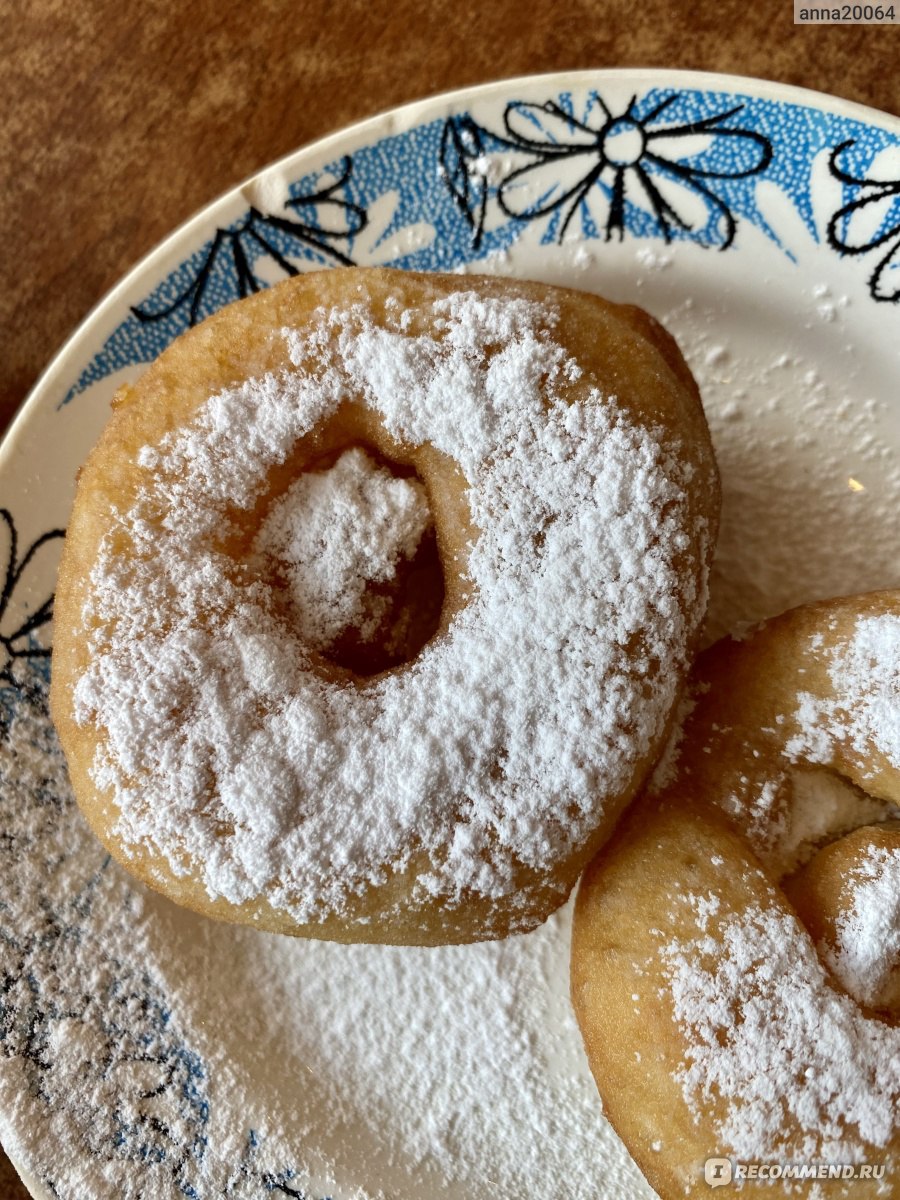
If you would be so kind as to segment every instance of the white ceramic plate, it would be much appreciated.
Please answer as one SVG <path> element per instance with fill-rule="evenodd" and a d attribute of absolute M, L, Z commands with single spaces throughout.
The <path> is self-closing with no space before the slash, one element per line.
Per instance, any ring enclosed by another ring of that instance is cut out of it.
<path fill-rule="evenodd" d="M 500 1200 L 556 1194 L 579 1200 L 652 1195 L 600 1113 L 567 1004 L 566 914 L 535 934 L 498 945 L 434 951 L 307 945 L 204 922 L 133 886 L 91 839 L 72 802 L 45 706 L 51 603 L 59 535 L 67 521 L 75 472 L 106 419 L 111 395 L 182 330 L 224 302 L 291 272 L 347 262 L 508 274 L 565 283 L 643 304 L 679 337 L 704 391 L 722 470 L 726 506 L 710 626 L 715 633 L 810 598 L 900 583 L 896 513 L 900 499 L 900 121 L 840 101 L 752 80 L 654 71 L 584 73 L 511 81 L 431 100 L 368 121 L 287 158 L 209 206 L 138 266 L 80 327 L 39 384 L 0 450 L 0 551 L 8 561 L 0 606 L 0 727 L 0 1138 L 36 1196 L 81 1200 L 129 1197 L 387 1196 L 394 1200 Z"/>

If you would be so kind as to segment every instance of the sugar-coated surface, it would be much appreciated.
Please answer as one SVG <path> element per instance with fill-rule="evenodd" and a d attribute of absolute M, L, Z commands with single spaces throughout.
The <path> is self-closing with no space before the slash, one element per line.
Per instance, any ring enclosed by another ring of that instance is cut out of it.
<path fill-rule="evenodd" d="M 383 881 L 389 869 L 403 870 L 418 848 L 431 864 L 418 878 L 420 894 L 507 896 L 515 863 L 542 868 L 578 846 L 598 823 L 598 802 L 619 789 L 657 734 L 671 703 L 694 617 L 704 600 L 683 577 L 685 468 L 673 447 L 628 422 L 613 397 L 592 390 L 587 403 L 568 404 L 560 387 L 582 371 L 552 338 L 553 313 L 523 300 L 484 299 L 462 291 L 434 304 L 435 335 L 410 336 L 400 309 L 377 328 L 362 305 L 347 312 L 322 312 L 312 329 L 284 331 L 296 369 L 212 396 L 189 427 L 142 451 L 147 488 L 123 519 L 137 551 L 129 563 L 106 547 L 94 568 L 91 616 L 98 622 L 91 667 L 76 686 L 76 716 L 107 731 L 92 769 L 98 787 L 111 790 L 120 811 L 117 833 L 126 843 L 153 845 L 175 864 L 189 850 L 210 894 L 239 902 L 261 893 L 302 921 L 342 910 L 348 896 Z M 362 396 L 394 437 L 414 443 L 427 440 L 460 464 L 478 537 L 469 555 L 472 598 L 444 636 L 429 643 L 409 667 L 361 689 L 326 681 L 310 669 L 308 650 L 281 621 L 263 584 L 244 581 L 217 547 L 230 510 L 254 505 L 269 469 L 348 395 Z"/>
<path fill-rule="evenodd" d="M 376 598 L 367 596 L 367 585 L 393 580 L 399 560 L 412 557 L 425 531 L 432 523 L 425 487 L 418 479 L 395 478 L 358 447 L 345 451 L 330 469 L 302 474 L 269 510 L 253 545 L 270 568 L 285 576 L 291 604 L 291 622 L 306 646 L 325 652 L 350 625 L 360 630 L 364 638 L 372 635 L 381 615 Z"/>
<path fill-rule="evenodd" d="M 819 847 L 865 824 L 877 824 L 900 816 L 900 807 L 869 795 L 832 772 L 818 768 L 789 771 L 790 798 L 784 820 L 767 843 L 759 842 L 755 845 L 756 852 L 777 877 L 783 877 L 807 862 Z"/>
<path fill-rule="evenodd" d="M 718 905 L 718 896 L 694 899 L 701 935 L 689 942 L 672 942 L 663 948 L 677 1020 L 690 1035 L 691 1044 L 679 1075 L 688 1109 L 698 1115 L 714 1097 L 723 1103 L 723 1114 L 714 1122 L 718 1146 L 746 1162 L 787 1157 L 794 1161 L 856 1162 L 867 1157 L 860 1140 L 882 1147 L 894 1137 L 900 1082 L 900 1030 L 863 1016 L 854 1001 L 838 993 L 831 985 L 809 939 L 801 938 L 795 917 L 757 905 L 703 933 Z M 786 1142 L 785 1115 L 803 1131 L 802 1143 Z"/>
<path fill-rule="evenodd" d="M 873 846 L 849 874 L 847 882 L 851 905 L 836 920 L 836 946 L 825 951 L 829 964 L 849 993 L 862 1002 L 873 1007 L 888 1006 L 900 1002 L 900 850 Z"/>
<path fill-rule="evenodd" d="M 900 1029 L 865 1015 L 858 1004 L 878 1007 L 894 1000 L 900 947 L 900 854 L 874 847 L 846 880 L 847 908 L 835 920 L 836 945 L 815 945 L 792 911 L 756 904 L 725 916 L 718 894 L 687 897 L 698 936 L 670 941 L 660 948 L 675 1018 L 685 1038 L 685 1057 L 676 1074 L 689 1110 L 704 1125 L 713 1110 L 716 1145 L 741 1161 L 790 1160 L 847 1163 L 866 1159 L 867 1146 L 886 1147 L 895 1137 L 900 1088 Z M 849 636 L 835 645 L 816 633 L 806 650 L 826 664 L 832 695 L 800 693 L 793 716 L 800 727 L 766 774 L 748 753 L 743 795 L 723 794 L 718 801 L 764 864 L 772 883 L 804 862 L 821 845 L 862 824 L 889 820 L 897 811 L 891 803 L 869 797 L 810 764 L 832 764 L 838 742 L 860 757 L 864 777 L 875 753 L 900 768 L 900 617 L 887 614 L 858 618 Z"/>
<path fill-rule="evenodd" d="M 338 1200 L 383 1200 L 384 1196 L 465 1200 L 481 1193 L 509 1200 L 538 1195 L 544 1182 L 564 1179 L 567 1200 L 597 1200 L 599 1179 L 605 1196 L 649 1200 L 653 1196 L 604 1120 L 561 981 L 567 976 L 569 913 L 564 909 L 535 933 L 499 942 L 435 948 L 349 946 L 284 938 L 197 917 L 144 890 L 111 860 L 87 828 L 71 794 L 64 761 L 45 710 L 41 681 L 31 679 L 37 703 L 21 705 L 0 743 L 0 868 L 9 903 L 0 923 L 10 922 L 16 940 L 5 947 L 19 969 L 5 984 L 0 1012 L 0 1128 L 6 1146 L 68 1200 L 168 1200 L 181 1195 L 251 1200 L 284 1194 Z M 39 889 L 45 904 L 31 903 Z"/>
<path fill-rule="evenodd" d="M 800 693 L 797 717 L 801 724 L 801 733 L 786 746 L 789 755 L 803 755 L 812 761 L 828 762 L 835 739 L 848 736 L 854 750 L 863 758 L 874 748 L 900 770 L 900 615 L 885 614 L 860 619 L 849 644 L 827 652 L 829 659 L 829 673 L 834 690 L 834 698 L 824 699 L 805 693 Z"/>
<path fill-rule="evenodd" d="M 723 793 L 716 802 L 736 821 L 756 853 L 778 879 L 807 861 L 817 846 L 869 821 L 877 823 L 898 816 L 898 805 L 870 796 L 815 767 L 833 762 L 836 743 L 847 744 L 858 756 L 860 775 L 871 773 L 873 751 L 900 770 L 900 617 L 891 613 L 858 618 L 852 638 L 839 646 L 827 646 L 820 634 L 813 638 L 807 650 L 824 658 L 834 693 L 828 696 L 799 692 L 793 716 L 800 729 L 785 740 L 781 762 L 774 764 L 770 777 L 746 779 L 741 794 Z M 665 762 L 668 774 L 662 778 L 672 778 L 677 768 L 681 733 L 674 731 Z"/>

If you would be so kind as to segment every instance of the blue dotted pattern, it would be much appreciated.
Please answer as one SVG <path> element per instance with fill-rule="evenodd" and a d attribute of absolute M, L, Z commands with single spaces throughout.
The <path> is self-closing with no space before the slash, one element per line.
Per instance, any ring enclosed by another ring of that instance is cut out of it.
<path fill-rule="evenodd" d="M 813 108 L 736 94 L 653 88 L 635 99 L 630 115 L 649 132 L 711 120 L 737 110 L 706 131 L 710 145 L 700 153 L 669 160 L 694 172 L 677 180 L 703 198 L 696 181 L 714 193 L 738 222 L 746 219 L 778 244 L 778 231 L 771 229 L 755 201 L 757 183 L 764 178 L 777 185 L 790 197 L 812 236 L 817 237 L 809 175 L 816 156 L 848 140 L 854 142 L 841 161 L 862 179 L 876 154 L 899 139 L 880 128 Z M 335 204 L 318 211 L 311 201 L 295 210 L 313 233 L 307 241 L 263 223 L 263 241 L 246 231 L 251 211 L 219 233 L 219 249 L 209 265 L 217 234 L 212 229 L 203 243 L 138 306 L 151 320 L 130 312 L 69 389 L 63 404 L 104 378 L 129 365 L 149 362 L 191 323 L 191 289 L 208 266 L 193 318 L 199 319 L 257 286 L 243 281 L 233 246 L 236 239 L 251 271 L 261 257 L 272 257 L 266 243 L 299 271 L 336 263 L 336 251 L 352 261 L 358 237 L 348 216 L 346 234 L 334 233 Z M 366 209 L 388 191 L 399 197 L 393 217 L 381 240 L 414 223 L 427 222 L 436 232 L 429 246 L 398 256 L 389 265 L 417 270 L 450 270 L 513 244 L 524 227 L 522 219 L 493 220 L 477 240 L 442 172 L 441 143 L 445 122 L 438 119 L 356 150 L 352 157 L 351 172 L 334 199 Z M 607 109 L 601 92 L 591 91 L 577 100 L 571 93 L 546 97 L 595 132 L 620 112 Z M 635 188 L 631 197 L 626 183 L 622 235 L 645 239 L 663 237 L 659 221 Z M 689 239 L 713 246 L 726 244 L 722 207 L 706 199 L 710 219 L 704 229 L 670 228 L 672 240 Z M 303 201 L 343 172 L 341 162 L 336 162 L 319 174 L 307 175 L 289 184 L 287 199 Z M 586 199 L 578 210 L 578 233 L 587 240 L 606 237 Z M 486 152 L 510 145 L 510 134 L 501 121 L 497 128 L 479 128 Z M 557 209 L 545 216 L 541 240 L 550 244 L 561 236 L 564 211 Z M 759 142 L 746 134 L 758 133 L 772 145 L 773 154 L 764 171 L 748 174 L 760 158 Z M 519 121 L 532 120 L 534 142 L 554 140 L 537 111 Z M 900 203 L 886 213 L 883 232 L 900 220 Z M 608 205 L 612 198 L 609 184 L 599 179 L 596 184 Z M 497 205 L 497 184 L 487 187 L 487 205 Z M 649 176 L 667 174 L 665 167 L 648 163 Z M 317 244 L 315 230 L 326 230 Z M 669 140 L 664 152 L 675 154 Z M 174 304 L 169 316 L 158 315 Z"/>

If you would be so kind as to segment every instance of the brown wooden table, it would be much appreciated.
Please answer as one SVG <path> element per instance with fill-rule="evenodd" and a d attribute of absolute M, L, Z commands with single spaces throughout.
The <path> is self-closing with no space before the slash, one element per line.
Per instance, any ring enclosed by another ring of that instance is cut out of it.
<path fill-rule="evenodd" d="M 265 163 L 352 121 L 427 94 L 515 75 L 574 68 L 648 66 L 710 70 L 764 77 L 829 92 L 900 115 L 900 26 L 794 26 L 792 0 L 531 0 L 273 0 L 192 0 L 145 0 L 139 7 L 105 0 L 31 0 L 28 5 L 0 0 L 3 29 L 0 68 L 0 155 L 4 176 L 0 193 L 0 286 L 0 431 L 7 423 L 60 343 L 125 271 L 193 211 Z M 19 1200 L 26 1195 L 0 1152 L 0 1200 Z"/>

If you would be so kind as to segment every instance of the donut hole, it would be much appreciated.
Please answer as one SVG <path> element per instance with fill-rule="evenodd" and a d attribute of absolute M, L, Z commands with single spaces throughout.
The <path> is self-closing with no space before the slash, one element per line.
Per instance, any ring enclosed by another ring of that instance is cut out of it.
<path fill-rule="evenodd" d="M 356 677 L 367 678 L 412 661 L 438 630 L 445 599 L 444 578 L 428 491 L 413 465 L 392 460 L 374 446 L 355 442 L 331 448 L 308 459 L 300 473 L 271 499 L 260 523 L 251 549 L 284 614 L 304 644 L 328 663 Z"/>
<path fill-rule="evenodd" d="M 834 981 L 849 995 L 872 1014 L 895 1024 L 900 1018 L 900 894 L 896 885 L 900 874 L 900 821 L 891 820 L 875 825 L 865 825 L 826 845 L 799 871 L 783 882 L 784 892 L 815 943 L 820 957 Z"/>
<path fill-rule="evenodd" d="M 837 771 L 823 767 L 796 766 L 787 771 L 778 806 L 779 830 L 777 850 L 773 857 L 773 866 L 778 877 L 783 880 L 789 879 L 823 848 L 861 827 L 888 822 L 900 816 L 900 808 L 891 802 L 872 795 Z"/>
<path fill-rule="evenodd" d="M 444 581 L 434 528 L 424 533 L 412 559 L 398 563 L 394 578 L 388 583 L 368 583 L 366 593 L 370 613 L 369 622 L 363 629 L 349 625 L 322 655 L 326 660 L 360 677 L 370 677 L 413 661 L 438 630 L 444 601 Z"/>

